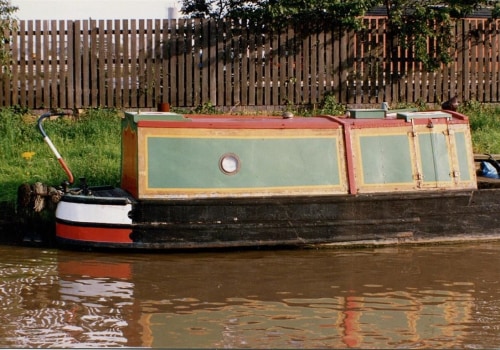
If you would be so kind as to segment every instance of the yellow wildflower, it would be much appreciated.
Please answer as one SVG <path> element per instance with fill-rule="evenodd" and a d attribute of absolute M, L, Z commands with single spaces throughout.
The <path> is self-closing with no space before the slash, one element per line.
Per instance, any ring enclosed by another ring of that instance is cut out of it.
<path fill-rule="evenodd" d="M 31 160 L 31 159 L 35 154 L 35 152 L 27 151 L 28 152 L 24 152 L 20 155 L 26 160 Z"/>

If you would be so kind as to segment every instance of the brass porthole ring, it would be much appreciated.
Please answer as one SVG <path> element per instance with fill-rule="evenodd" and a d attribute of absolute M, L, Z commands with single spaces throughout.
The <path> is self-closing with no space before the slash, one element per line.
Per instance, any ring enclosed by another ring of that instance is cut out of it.
<path fill-rule="evenodd" d="M 222 172 L 227 175 L 233 175 L 238 173 L 241 167 L 241 162 L 239 158 L 236 154 L 232 153 L 225 153 L 220 157 L 219 162 L 219 167 Z"/>

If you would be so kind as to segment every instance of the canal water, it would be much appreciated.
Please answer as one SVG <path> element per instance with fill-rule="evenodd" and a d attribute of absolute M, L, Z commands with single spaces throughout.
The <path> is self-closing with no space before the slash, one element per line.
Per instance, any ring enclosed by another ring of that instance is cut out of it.
<path fill-rule="evenodd" d="M 472 244 L 366 249 L 247 251 L 147 254 L 78 252 L 21 247 L 0 246 L 0 347 L 56 347 L 60 348 L 109 347 L 219 348 L 491 348 L 500 345 L 500 243 L 476 243 Z"/>

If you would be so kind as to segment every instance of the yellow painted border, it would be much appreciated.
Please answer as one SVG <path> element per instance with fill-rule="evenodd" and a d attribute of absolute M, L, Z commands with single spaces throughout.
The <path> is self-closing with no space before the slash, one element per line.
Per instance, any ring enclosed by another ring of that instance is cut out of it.
<path fill-rule="evenodd" d="M 226 198 L 241 197 L 254 197 L 276 195 L 288 196 L 297 195 L 316 195 L 347 194 L 347 178 L 345 166 L 345 150 L 343 139 L 342 129 L 212 129 L 173 128 L 169 129 L 147 128 L 139 128 L 138 136 L 139 170 L 138 178 L 139 186 L 139 198 L 150 198 L 154 199 L 169 198 L 211 198 L 222 197 Z M 161 137 L 176 138 L 213 138 L 228 139 L 232 138 L 249 139 L 264 138 L 268 139 L 319 138 L 336 138 L 338 152 L 337 163 L 340 185 L 322 186 L 268 187 L 230 188 L 205 188 L 201 189 L 183 188 L 150 188 L 148 182 L 149 161 L 148 156 L 148 138 L 163 138 Z"/>
<path fill-rule="evenodd" d="M 354 171 L 357 181 L 359 192 L 388 192 L 405 190 L 408 191 L 417 189 L 417 185 L 415 175 L 417 173 L 416 162 L 416 156 L 413 150 L 412 141 L 410 134 L 412 130 L 411 126 L 403 126 L 405 127 L 386 128 L 352 129 L 351 133 L 354 140 L 353 145 L 353 154 L 358 156 L 354 160 Z M 361 157 L 361 148 L 360 139 L 364 136 L 394 136 L 397 135 L 406 135 L 407 137 L 411 160 L 413 180 L 412 184 L 404 183 L 378 184 L 366 184 L 363 174 L 363 165 Z"/>

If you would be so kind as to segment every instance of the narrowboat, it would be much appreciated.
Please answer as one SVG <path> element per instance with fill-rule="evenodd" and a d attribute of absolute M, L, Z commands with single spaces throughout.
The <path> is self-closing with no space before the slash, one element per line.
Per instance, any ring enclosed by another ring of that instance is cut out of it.
<path fill-rule="evenodd" d="M 58 245 L 66 247 L 146 249 L 188 249 L 335 246 L 393 244 L 495 239 L 500 238 L 500 190 L 495 179 L 483 180 L 474 157 L 468 117 L 453 110 L 426 111 L 371 109 L 354 109 L 342 116 L 295 117 L 288 112 L 281 116 L 182 115 L 170 112 L 126 112 L 121 125 L 122 138 L 121 187 L 87 186 L 83 178 L 77 187 L 68 186 L 62 191 L 55 212 L 55 236 Z M 43 114 L 38 124 L 46 141 L 73 183 L 73 175 L 42 128 Z"/>

